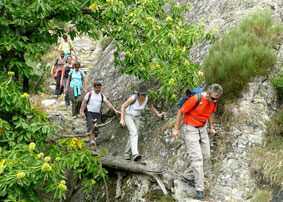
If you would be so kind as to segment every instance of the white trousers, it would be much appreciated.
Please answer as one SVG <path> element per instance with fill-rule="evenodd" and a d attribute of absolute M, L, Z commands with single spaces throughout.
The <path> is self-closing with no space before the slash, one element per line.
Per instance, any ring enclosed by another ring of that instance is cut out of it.
<path fill-rule="evenodd" d="M 125 115 L 125 123 L 129 131 L 130 135 L 126 146 L 125 153 L 125 154 L 129 154 L 130 148 L 133 156 L 134 155 L 139 154 L 138 147 L 138 130 L 140 127 L 142 123 L 141 118 L 140 116 L 135 117 L 130 115 Z"/>

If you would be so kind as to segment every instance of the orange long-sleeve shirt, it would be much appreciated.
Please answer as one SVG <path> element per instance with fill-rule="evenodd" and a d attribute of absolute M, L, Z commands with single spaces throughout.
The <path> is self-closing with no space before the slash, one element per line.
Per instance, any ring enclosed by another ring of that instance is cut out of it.
<path fill-rule="evenodd" d="M 201 100 L 198 106 L 193 110 L 192 111 L 193 108 L 196 104 L 198 100 L 198 94 L 195 95 L 189 98 L 183 105 L 180 110 L 181 110 L 182 113 L 185 114 L 183 121 L 184 124 L 195 126 L 200 126 L 200 127 L 205 125 L 205 123 L 212 113 L 216 111 L 216 107 L 217 103 L 215 104 L 209 103 L 209 102 L 205 100 L 204 95 L 206 94 L 202 93 L 201 96 Z"/>

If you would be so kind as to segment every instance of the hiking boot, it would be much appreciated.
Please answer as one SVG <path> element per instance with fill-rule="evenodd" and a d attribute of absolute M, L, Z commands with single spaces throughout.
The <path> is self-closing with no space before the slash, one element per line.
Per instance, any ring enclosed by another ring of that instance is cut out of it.
<path fill-rule="evenodd" d="M 133 157 L 133 161 L 137 162 L 138 161 L 141 159 L 141 155 L 137 154 L 136 153 Z"/>
<path fill-rule="evenodd" d="M 195 187 L 195 180 L 191 179 L 193 180 L 188 179 L 183 176 L 182 175 L 181 181 L 182 181 L 190 186 Z"/>
<path fill-rule="evenodd" d="M 122 157 L 126 160 L 131 160 L 131 158 L 129 154 L 124 154 L 124 157 Z"/>
<path fill-rule="evenodd" d="M 203 199 L 204 197 L 204 192 L 202 191 L 196 191 L 196 198 L 199 199 Z"/>

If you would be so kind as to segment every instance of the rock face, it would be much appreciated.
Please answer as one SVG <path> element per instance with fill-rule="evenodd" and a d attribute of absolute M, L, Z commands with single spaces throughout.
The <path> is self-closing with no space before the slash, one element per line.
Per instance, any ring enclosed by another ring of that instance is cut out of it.
<path fill-rule="evenodd" d="M 276 108 L 276 95 L 274 90 L 270 85 L 270 79 L 261 77 L 251 81 L 247 92 L 243 92 L 242 96 L 232 110 L 231 120 L 228 126 L 224 126 L 217 123 L 215 125 L 219 135 L 211 138 L 212 152 L 212 159 L 215 164 L 215 156 L 221 156 L 222 162 L 213 165 L 213 169 L 207 174 L 206 193 L 210 193 L 207 198 L 217 201 L 247 201 L 256 185 L 249 172 L 249 149 L 254 146 L 260 144 L 266 129 L 266 121 L 270 120 Z M 175 201 L 194 201 L 195 190 L 180 181 L 180 176 L 190 163 L 188 155 L 182 138 L 176 140 L 172 139 L 172 129 L 178 106 L 167 103 L 157 102 L 153 104 L 158 110 L 167 112 L 165 119 L 161 120 L 148 109 L 143 112 L 143 125 L 139 135 L 139 150 L 142 156 L 142 162 L 149 166 L 163 167 L 171 171 L 162 175 L 162 179 L 168 192 Z M 191 11 L 187 16 L 190 22 L 197 22 L 203 17 L 208 29 L 218 29 L 218 37 L 234 26 L 242 17 L 260 9 L 271 9 L 273 18 L 282 22 L 282 0 L 243 0 L 239 1 L 219 0 L 191 0 Z M 99 80 L 102 84 L 102 91 L 114 106 L 119 109 L 129 96 L 131 92 L 131 87 L 140 85 L 142 81 L 120 74 L 118 69 L 114 68 L 113 61 L 114 48 L 111 44 L 102 53 L 97 61 L 98 56 L 82 59 L 88 64 L 95 64 L 88 74 L 88 90 L 92 89 L 92 83 Z M 164 195 L 154 179 L 144 175 L 135 175 L 123 172 L 121 187 L 122 193 L 118 201 L 155 201 L 154 197 Z M 119 121 L 117 117 L 112 123 L 101 129 L 96 141 L 99 148 L 106 148 L 108 151 L 107 155 L 116 158 L 122 158 L 129 134 L 128 130 L 119 126 Z M 52 111 L 48 112 L 53 120 L 65 124 L 65 134 L 85 133 L 85 125 L 84 120 L 70 118 L 66 121 L 57 117 L 61 110 Z M 79 191 L 75 193 L 70 201 L 105 201 L 104 187 L 102 185 L 89 193 Z M 207 42 L 203 42 L 198 46 L 192 49 L 191 53 L 194 60 L 201 63 L 210 46 Z M 81 49 L 81 53 L 93 55 L 93 51 L 98 49 L 93 41 L 93 47 L 87 48 L 84 44 L 87 39 L 81 38 L 74 42 L 75 48 Z M 110 179 L 108 183 L 110 201 L 115 201 L 116 177 L 116 171 L 110 170 Z M 282 63 L 283 49 L 281 45 L 277 51 L 279 60 L 276 68 L 279 69 Z M 216 145 L 221 141 L 228 146 L 225 151 L 220 151 Z M 105 104 L 102 111 L 105 116 L 112 116 Z M 71 127 L 74 123 L 77 127 Z M 65 117 L 69 115 L 65 112 Z"/>

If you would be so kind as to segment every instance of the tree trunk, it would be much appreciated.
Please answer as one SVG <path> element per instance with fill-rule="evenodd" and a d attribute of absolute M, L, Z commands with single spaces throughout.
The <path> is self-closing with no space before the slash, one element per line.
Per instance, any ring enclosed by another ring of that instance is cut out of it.
<path fill-rule="evenodd" d="M 23 91 L 27 93 L 29 92 L 29 80 L 25 75 L 23 78 Z"/>

